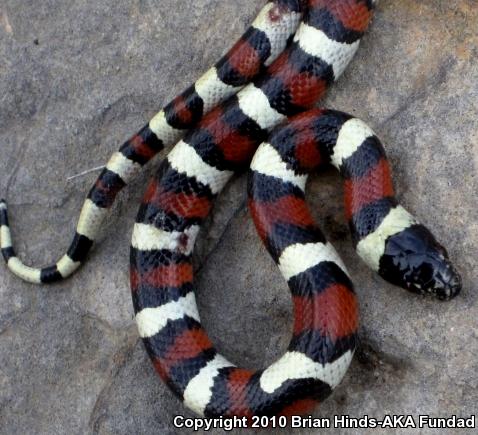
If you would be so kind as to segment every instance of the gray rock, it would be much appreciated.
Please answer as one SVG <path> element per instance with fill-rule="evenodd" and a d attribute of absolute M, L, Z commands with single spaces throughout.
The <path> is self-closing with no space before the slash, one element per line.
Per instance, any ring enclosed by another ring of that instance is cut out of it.
<path fill-rule="evenodd" d="M 403 204 L 434 231 L 448 248 L 464 279 L 464 291 L 453 303 L 442 303 L 410 295 L 383 282 L 360 262 L 353 250 L 343 215 L 340 180 L 333 171 L 314 178 L 309 185 L 309 200 L 319 222 L 344 259 L 355 282 L 361 303 L 361 347 L 342 385 L 317 411 L 316 416 L 347 415 L 430 414 L 439 416 L 475 414 L 478 400 L 477 254 L 478 232 L 477 180 L 478 152 L 478 11 L 472 0 L 439 1 L 381 1 L 374 24 L 351 67 L 330 93 L 324 105 L 348 111 L 368 122 L 384 140 L 394 170 L 396 187 Z M 68 177 L 104 163 L 109 155 L 166 101 L 199 76 L 241 33 L 263 3 L 254 1 L 184 0 L 64 0 L 32 1 L 4 0 L 0 5 L 0 193 L 6 194 L 11 205 L 12 225 L 19 253 L 35 266 L 56 260 L 69 241 L 84 197 L 96 173 L 68 181 Z M 128 271 L 128 245 L 137 204 L 153 167 L 121 195 L 101 242 L 84 268 L 64 284 L 39 288 L 19 282 L 0 265 L 0 433 L 75 434 L 178 433 L 171 424 L 174 414 L 190 415 L 156 376 L 137 336 L 129 294 Z M 288 289 L 258 239 L 245 207 L 245 179 L 239 176 L 222 196 L 200 239 L 197 259 L 199 304 L 204 323 L 221 352 L 238 364 L 258 368 L 278 357 L 287 347 L 292 321 Z"/>

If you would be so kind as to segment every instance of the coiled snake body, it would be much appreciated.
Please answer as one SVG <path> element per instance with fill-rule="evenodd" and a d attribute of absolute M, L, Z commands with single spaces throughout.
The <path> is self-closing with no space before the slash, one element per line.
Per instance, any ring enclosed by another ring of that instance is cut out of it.
<path fill-rule="evenodd" d="M 73 243 L 57 264 L 41 269 L 27 267 L 16 257 L 11 240 L 5 201 L 0 203 L 1 249 L 11 272 L 32 283 L 50 283 L 69 277 L 85 259 L 116 196 L 157 152 L 177 142 L 146 190 L 133 231 L 131 251 L 131 286 L 139 333 L 158 373 L 180 399 L 196 413 L 210 416 L 295 414 L 305 412 L 315 403 L 324 400 L 341 381 L 351 361 L 357 342 L 358 312 L 356 296 L 346 269 L 333 247 L 325 239 L 306 206 L 304 191 L 308 173 L 325 164 L 333 164 L 344 178 L 345 211 L 359 256 L 386 280 L 416 293 L 430 293 L 441 299 L 450 299 L 459 293 L 462 284 L 446 253 L 429 231 L 400 206 L 395 196 L 384 149 L 374 132 L 361 121 L 341 112 L 312 109 L 329 85 L 339 77 L 352 58 L 371 19 L 375 2 L 371 0 L 275 0 L 267 4 L 251 27 L 225 57 L 192 86 L 174 100 L 115 153 L 90 192 L 82 210 Z M 212 208 L 213 201 L 234 173 L 249 167 L 249 208 L 260 236 L 289 285 L 293 297 L 295 322 L 292 340 L 284 356 L 265 370 L 255 372 L 236 367 L 215 350 L 200 322 L 194 294 L 192 252 L 200 226 Z"/>

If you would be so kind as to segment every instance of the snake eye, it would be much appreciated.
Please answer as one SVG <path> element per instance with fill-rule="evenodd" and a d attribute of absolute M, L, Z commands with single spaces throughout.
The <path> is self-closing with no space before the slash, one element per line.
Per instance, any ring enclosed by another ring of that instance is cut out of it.
<path fill-rule="evenodd" d="M 427 288 L 433 280 L 434 272 L 433 265 L 429 262 L 423 260 L 424 256 L 420 255 L 420 259 L 414 259 L 415 267 L 412 279 L 412 286 L 418 289 L 418 293 L 427 292 Z M 418 264 L 418 267 L 415 265 Z"/>

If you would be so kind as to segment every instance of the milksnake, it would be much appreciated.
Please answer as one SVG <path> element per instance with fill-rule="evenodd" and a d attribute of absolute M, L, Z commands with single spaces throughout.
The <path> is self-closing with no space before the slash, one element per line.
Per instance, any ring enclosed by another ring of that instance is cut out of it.
<path fill-rule="evenodd" d="M 212 69 L 168 105 L 113 155 L 90 192 L 82 210 L 73 242 L 65 255 L 55 265 L 38 270 L 24 265 L 13 250 L 5 201 L 0 202 L 1 249 L 10 271 L 31 283 L 51 283 L 69 277 L 85 259 L 118 192 L 138 174 L 143 166 L 164 148 L 176 143 L 147 188 L 133 229 L 130 272 L 132 295 L 139 333 L 159 375 L 186 406 L 202 416 L 288 415 L 307 412 L 315 403 L 323 401 L 341 381 L 351 361 L 357 344 L 358 302 L 346 267 L 311 217 L 305 201 L 305 186 L 308 174 L 323 165 L 332 164 L 344 177 L 345 211 L 358 255 L 387 281 L 417 293 L 430 294 L 444 301 L 455 297 L 461 289 L 461 281 L 446 252 L 429 231 L 400 205 L 395 197 L 388 163 L 383 147 L 374 132 L 360 120 L 341 112 L 313 108 L 328 86 L 340 76 L 352 58 L 370 22 L 376 0 L 277 0 L 269 2 L 239 41 Z M 236 367 L 216 351 L 201 324 L 194 294 L 192 252 L 202 223 L 212 209 L 213 202 L 234 173 L 249 167 L 248 190 L 249 208 L 259 234 L 290 287 L 293 299 L 295 320 L 292 340 L 284 356 L 266 369 L 255 372 Z"/>

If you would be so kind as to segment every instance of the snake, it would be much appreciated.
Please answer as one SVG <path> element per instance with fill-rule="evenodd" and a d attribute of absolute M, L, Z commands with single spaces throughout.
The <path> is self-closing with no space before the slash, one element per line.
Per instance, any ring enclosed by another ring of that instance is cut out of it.
<path fill-rule="evenodd" d="M 377 0 L 276 0 L 267 2 L 251 26 L 225 56 L 191 86 L 165 106 L 152 120 L 114 153 L 87 196 L 70 247 L 56 264 L 42 268 L 28 267 L 15 255 L 5 200 L 0 201 L 0 246 L 9 270 L 27 282 L 49 284 L 68 278 L 84 263 L 119 192 L 134 179 L 157 153 L 174 145 L 146 188 L 134 225 L 130 253 L 130 283 L 137 327 L 147 352 L 159 376 L 185 406 L 203 417 L 302 415 L 326 399 L 341 382 L 351 362 L 358 343 L 358 301 L 349 273 L 334 247 L 325 238 L 306 204 L 305 189 L 309 174 L 324 166 L 335 166 L 344 180 L 344 208 L 355 248 L 362 260 L 386 281 L 415 293 L 431 295 L 440 300 L 451 300 L 460 293 L 462 281 L 447 252 L 430 231 L 400 204 L 394 192 L 390 165 L 380 139 L 366 123 L 344 112 L 316 108 L 316 103 L 349 65 L 372 19 Z M 267 368 L 255 371 L 237 367 L 217 351 L 202 325 L 196 302 L 192 256 L 201 225 L 213 209 L 214 201 L 235 173 L 248 171 L 247 193 L 249 210 L 260 238 L 290 287 L 294 310 L 293 336 L 284 355 Z"/>

